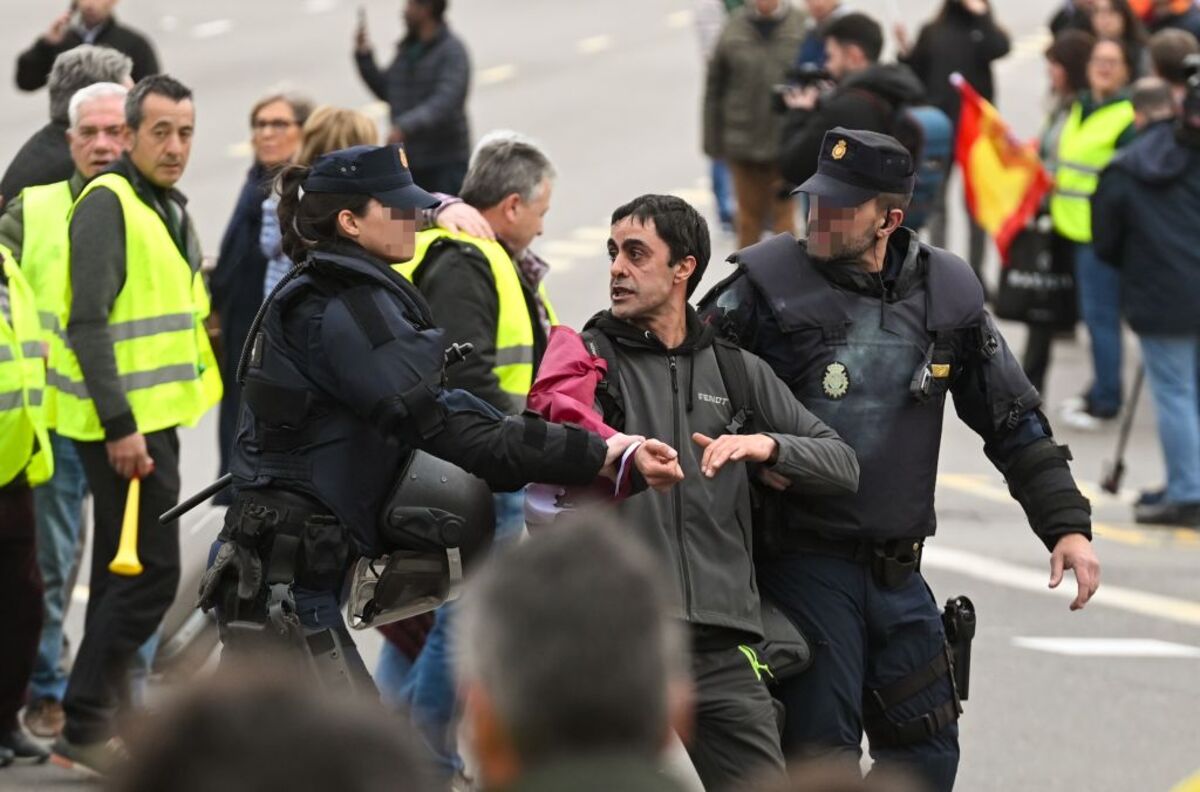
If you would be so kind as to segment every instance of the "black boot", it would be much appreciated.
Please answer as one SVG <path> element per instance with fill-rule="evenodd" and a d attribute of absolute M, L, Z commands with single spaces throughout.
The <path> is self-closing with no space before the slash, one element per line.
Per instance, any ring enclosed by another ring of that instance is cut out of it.
<path fill-rule="evenodd" d="M 1200 527 L 1200 503 L 1181 503 L 1164 501 L 1157 503 L 1138 503 L 1134 509 L 1135 521 L 1139 523 L 1192 527 Z"/>

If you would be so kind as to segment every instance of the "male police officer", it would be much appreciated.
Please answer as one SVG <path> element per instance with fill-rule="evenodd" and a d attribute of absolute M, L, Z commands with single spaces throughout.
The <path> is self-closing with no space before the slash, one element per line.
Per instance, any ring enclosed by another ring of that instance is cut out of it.
<path fill-rule="evenodd" d="M 945 395 L 952 392 L 958 416 L 985 440 L 985 453 L 1002 472 L 1036 534 L 1052 552 L 1051 586 L 1059 584 L 1064 569 L 1075 569 L 1079 590 L 1071 609 L 1082 608 L 1098 587 L 1099 565 L 1090 545 L 1090 505 L 1077 489 L 1067 465 L 1069 450 L 1054 443 L 1039 400 L 984 307 L 981 287 L 969 267 L 955 256 L 923 244 L 901 225 L 914 182 L 913 159 L 899 141 L 882 134 L 836 128 L 824 136 L 817 173 L 798 189 L 811 196 L 808 242 L 780 235 L 734 254 L 739 271 L 713 290 L 700 305 L 704 316 L 768 362 L 808 408 L 855 447 L 862 468 L 859 495 L 789 498 L 767 522 L 766 551 L 759 567 L 762 590 L 779 602 L 819 649 L 812 670 L 783 684 L 778 693 L 788 708 L 783 747 L 788 754 L 802 747 L 858 754 L 864 728 L 876 763 L 911 764 L 935 790 L 951 790 L 957 770 L 959 695 L 951 678 L 942 619 L 918 568 L 922 543 L 935 529 L 933 498 Z"/>

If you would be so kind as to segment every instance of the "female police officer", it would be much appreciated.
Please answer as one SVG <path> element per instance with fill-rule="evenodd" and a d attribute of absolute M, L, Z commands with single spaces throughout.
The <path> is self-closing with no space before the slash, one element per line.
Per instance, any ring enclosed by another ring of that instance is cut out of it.
<path fill-rule="evenodd" d="M 245 390 L 231 470 L 237 492 L 220 538 L 223 542 L 201 587 L 201 606 L 217 607 L 225 644 L 235 646 L 254 635 L 277 635 L 306 650 L 322 677 L 370 688 L 370 680 L 339 614 L 340 594 L 348 565 L 357 557 L 372 558 L 393 550 L 380 534 L 388 499 L 415 449 L 422 449 L 470 471 L 498 490 L 514 489 L 529 481 L 584 485 L 607 471 L 634 438 L 619 436 L 607 442 L 575 426 L 549 424 L 531 416 L 503 416 L 467 392 L 442 389 L 446 342 L 418 291 L 388 267 L 414 253 L 417 211 L 437 203 L 413 182 L 401 148 L 361 146 L 326 154 L 310 168 L 292 166 L 281 174 L 279 212 L 285 253 L 298 264 L 269 296 L 250 335 L 238 373 Z"/>

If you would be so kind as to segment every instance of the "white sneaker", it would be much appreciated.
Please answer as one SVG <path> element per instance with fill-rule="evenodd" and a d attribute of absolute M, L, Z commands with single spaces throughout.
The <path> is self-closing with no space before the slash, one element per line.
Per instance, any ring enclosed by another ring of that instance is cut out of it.
<path fill-rule="evenodd" d="M 1060 406 L 1059 416 L 1062 423 L 1071 428 L 1079 431 L 1090 432 L 1100 431 L 1109 426 L 1115 418 L 1103 418 L 1095 416 L 1088 411 L 1086 400 L 1082 397 L 1074 397 L 1064 401 Z"/>

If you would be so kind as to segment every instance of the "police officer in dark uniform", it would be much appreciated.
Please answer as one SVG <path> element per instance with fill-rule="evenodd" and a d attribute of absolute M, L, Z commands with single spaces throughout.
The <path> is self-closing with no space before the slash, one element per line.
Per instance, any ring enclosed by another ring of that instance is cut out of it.
<path fill-rule="evenodd" d="M 484 543 L 479 522 L 491 522 L 490 493 L 464 481 L 457 495 L 489 504 L 482 518 L 476 502 L 463 503 L 457 515 L 443 509 L 418 509 L 414 516 L 394 495 L 399 482 L 430 475 L 413 468 L 415 448 L 463 467 L 497 490 L 513 490 L 530 481 L 584 485 L 607 471 L 631 439 L 624 436 L 608 441 L 571 425 L 555 425 L 527 415 L 505 416 L 466 392 L 443 388 L 445 362 L 467 351 L 448 346 L 417 289 L 388 266 L 414 255 L 417 212 L 437 202 L 413 182 L 402 148 L 362 146 L 326 154 L 310 168 L 292 166 L 281 174 L 279 211 L 285 252 L 297 265 L 272 292 L 252 328 L 238 373 L 245 394 L 231 470 L 236 493 L 201 591 L 201 605 L 216 608 L 226 649 L 262 645 L 264 639 L 280 638 L 305 651 L 308 664 L 330 685 L 375 691 L 339 612 L 346 573 L 356 559 L 381 559 L 379 566 L 359 563 L 352 595 L 366 591 L 356 615 L 366 621 L 383 609 L 402 614 L 413 601 L 435 605 L 447 595 L 447 580 L 461 577 L 463 553 Z M 444 485 L 454 474 L 446 465 L 432 473 Z"/>
<path fill-rule="evenodd" d="M 923 542 L 935 532 L 934 492 L 945 399 L 951 393 L 958 416 L 984 440 L 984 452 L 1003 475 L 1033 529 L 1052 554 L 1051 586 L 1057 586 L 1065 569 L 1074 569 L 1079 589 L 1071 609 L 1081 609 L 1098 587 L 1099 565 L 1090 545 L 1090 504 L 1079 491 L 1068 468 L 1069 450 L 1055 443 L 1038 397 L 985 309 L 983 290 L 969 266 L 956 256 L 923 243 L 901 223 L 915 183 L 911 154 L 894 137 L 835 127 L 824 137 L 817 173 L 797 189 L 810 197 L 808 240 L 779 235 L 733 254 L 738 270 L 702 300 L 704 319 L 768 362 L 809 410 L 832 427 L 857 451 L 862 473 L 857 496 L 775 496 L 762 510 L 759 582 L 815 644 L 814 667 L 776 689 L 787 709 L 784 752 L 844 752 L 857 759 L 864 729 L 876 763 L 909 765 L 936 791 L 952 789 L 959 757 L 957 720 L 968 652 L 951 650 L 937 605 L 919 570 Z"/>

